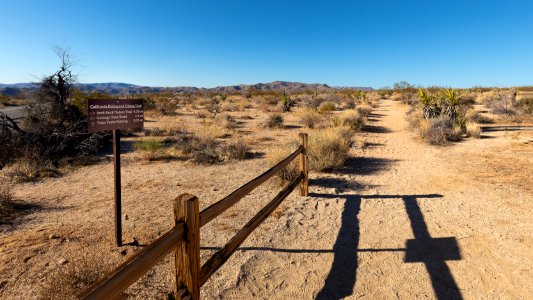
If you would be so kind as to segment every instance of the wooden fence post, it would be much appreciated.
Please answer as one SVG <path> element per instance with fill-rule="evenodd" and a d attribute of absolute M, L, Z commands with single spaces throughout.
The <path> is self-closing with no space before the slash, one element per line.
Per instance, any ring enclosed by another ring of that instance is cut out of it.
<path fill-rule="evenodd" d="M 308 179 L 308 157 L 307 153 L 308 147 L 308 135 L 305 133 L 300 133 L 299 135 L 300 139 L 300 143 L 303 149 L 303 150 L 300 156 L 299 163 L 299 169 L 302 174 L 303 174 L 302 181 L 300 187 L 300 192 L 301 196 L 307 196 L 308 194 L 308 186 L 309 188 Z"/>
<path fill-rule="evenodd" d="M 183 194 L 176 198 L 174 205 L 175 223 L 182 221 L 186 224 L 186 230 L 185 239 L 180 242 L 177 246 L 175 253 L 176 284 L 177 288 L 176 299 L 184 299 L 199 300 L 200 294 L 199 276 L 200 266 L 200 250 L 199 239 L 200 235 L 199 227 L 200 223 L 199 216 L 199 201 L 197 197 L 189 194 Z"/>

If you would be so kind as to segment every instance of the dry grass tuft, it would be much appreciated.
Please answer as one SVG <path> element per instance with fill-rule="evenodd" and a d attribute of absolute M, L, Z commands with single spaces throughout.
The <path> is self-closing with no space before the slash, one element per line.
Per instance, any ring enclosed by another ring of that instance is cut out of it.
<path fill-rule="evenodd" d="M 353 131 L 350 127 L 344 126 L 330 128 L 316 131 L 311 134 L 309 140 L 309 162 L 311 170 L 320 171 L 330 171 L 342 167 L 348 156 L 348 153 L 352 144 Z"/>
<path fill-rule="evenodd" d="M 268 151 L 266 155 L 269 165 L 273 166 L 280 162 L 287 157 L 297 149 L 297 145 L 295 143 L 282 148 L 275 148 Z M 299 160 L 295 159 L 288 165 L 279 172 L 277 176 L 281 179 L 281 182 L 289 182 L 293 180 L 297 177 L 299 173 L 298 165 L 298 161 Z"/>
<path fill-rule="evenodd" d="M 299 115 L 301 122 L 305 127 L 310 128 L 316 128 L 322 121 L 322 117 L 319 113 L 314 110 L 310 109 L 304 109 Z"/>
<path fill-rule="evenodd" d="M 481 134 L 481 129 L 479 125 L 475 123 L 471 122 L 467 122 L 466 125 L 466 132 L 467 136 L 476 138 L 480 138 Z"/>
<path fill-rule="evenodd" d="M 333 111 L 337 108 L 336 107 L 335 103 L 331 102 L 332 101 L 329 101 L 321 103 L 319 107 L 318 108 L 318 112 L 323 113 L 325 113 Z"/>
<path fill-rule="evenodd" d="M 251 147 L 244 140 L 238 139 L 240 140 L 234 141 L 229 143 L 223 147 L 224 157 L 225 160 L 242 160 L 246 158 L 249 151 L 250 151 Z"/>
<path fill-rule="evenodd" d="M 358 110 L 351 110 L 344 112 L 341 118 L 342 120 L 342 124 L 345 126 L 349 127 L 353 130 L 357 130 L 355 131 L 361 130 L 361 128 L 365 125 L 366 121 L 366 117 Z"/>

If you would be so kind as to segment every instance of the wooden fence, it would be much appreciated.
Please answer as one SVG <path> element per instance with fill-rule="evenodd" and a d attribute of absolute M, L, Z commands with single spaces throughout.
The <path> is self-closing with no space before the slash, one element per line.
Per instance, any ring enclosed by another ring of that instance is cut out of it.
<path fill-rule="evenodd" d="M 307 134 L 300 133 L 300 147 L 279 163 L 219 201 L 208 207 L 199 214 L 199 201 L 197 197 L 187 194 L 180 195 L 174 202 L 175 226 L 156 240 L 144 248 L 119 266 L 113 271 L 77 296 L 82 299 L 107 299 L 119 297 L 121 293 L 173 250 L 175 255 L 176 285 L 176 298 L 196 300 L 200 298 L 200 288 L 209 278 L 213 273 L 221 267 L 244 241 L 281 203 L 296 187 L 300 184 L 300 194 L 306 197 L 308 193 L 308 169 L 307 146 Z M 214 254 L 200 268 L 200 247 L 199 242 L 200 228 L 221 214 L 263 183 L 277 174 L 299 156 L 299 174 L 243 227 L 235 235 L 225 246 Z"/>

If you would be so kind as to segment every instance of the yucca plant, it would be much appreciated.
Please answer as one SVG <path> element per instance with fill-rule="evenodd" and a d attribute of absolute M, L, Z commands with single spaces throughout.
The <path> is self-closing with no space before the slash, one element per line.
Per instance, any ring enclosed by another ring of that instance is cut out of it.
<path fill-rule="evenodd" d="M 458 115 L 457 109 L 459 104 L 459 96 L 456 90 L 449 88 L 451 89 L 445 89 L 442 93 L 444 97 L 444 102 L 442 108 L 442 112 L 446 115 L 452 120 L 456 120 Z"/>
<path fill-rule="evenodd" d="M 427 89 L 418 89 L 418 92 L 419 100 L 422 106 L 423 114 L 424 118 L 427 119 L 438 117 L 440 114 L 440 110 L 435 100 L 435 97 L 431 95 Z"/>
<path fill-rule="evenodd" d="M 284 91 L 283 93 L 280 97 L 281 105 L 282 103 L 282 108 L 283 112 L 289 112 L 293 104 L 292 100 L 289 95 L 287 95 Z"/>

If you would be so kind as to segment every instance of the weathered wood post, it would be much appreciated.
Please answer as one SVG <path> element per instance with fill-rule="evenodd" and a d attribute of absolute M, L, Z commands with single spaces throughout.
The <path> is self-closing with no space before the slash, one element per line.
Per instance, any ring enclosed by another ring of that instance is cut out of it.
<path fill-rule="evenodd" d="M 308 194 L 308 186 L 309 188 L 308 179 L 308 157 L 307 153 L 308 149 L 308 135 L 305 133 L 299 133 L 300 143 L 303 149 L 302 153 L 300 154 L 299 163 L 299 169 L 300 171 L 303 175 L 302 181 L 300 187 L 300 192 L 301 196 L 307 196 Z"/>
<path fill-rule="evenodd" d="M 175 253 L 176 284 L 177 288 L 176 299 L 184 299 L 199 300 L 200 296 L 199 271 L 200 271 L 200 245 L 199 241 L 200 233 L 199 229 L 200 225 L 199 214 L 199 201 L 197 197 L 189 194 L 183 194 L 176 198 L 174 205 L 175 223 L 182 221 L 186 224 L 186 230 L 185 239 L 180 242 L 177 246 Z"/>

